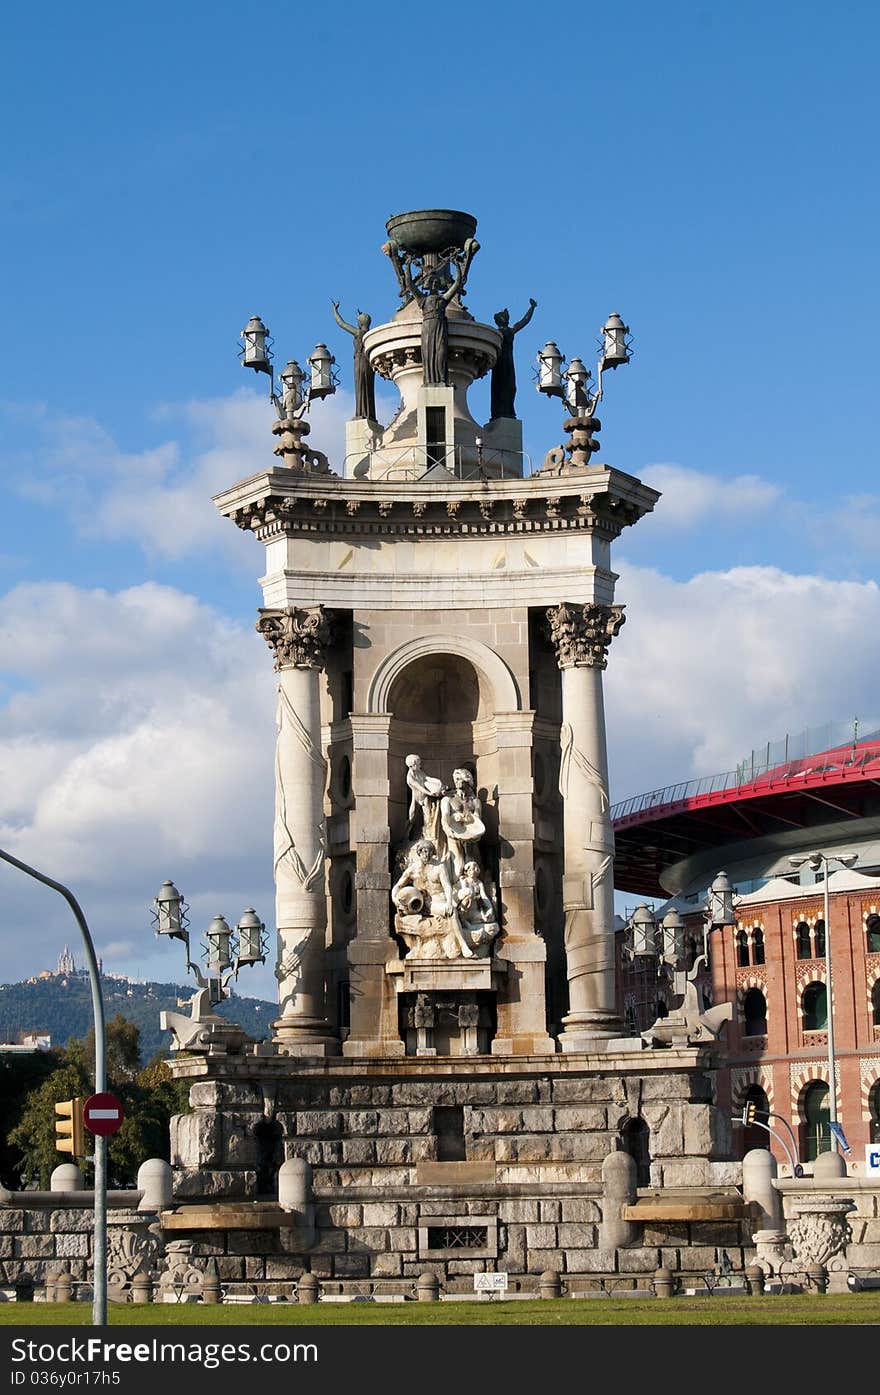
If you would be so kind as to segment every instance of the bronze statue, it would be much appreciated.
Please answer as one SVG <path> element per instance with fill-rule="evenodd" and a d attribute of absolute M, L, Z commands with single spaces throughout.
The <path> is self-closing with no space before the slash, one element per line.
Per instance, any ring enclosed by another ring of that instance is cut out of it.
<path fill-rule="evenodd" d="M 523 317 L 511 327 L 509 320 L 509 312 L 506 308 L 495 314 L 494 319 L 501 336 L 501 344 L 497 360 L 491 375 L 491 419 L 515 417 L 515 405 L 516 383 L 513 347 L 515 335 L 529 323 L 537 304 L 534 298 L 530 298 L 530 307 Z"/>
<path fill-rule="evenodd" d="M 425 289 L 417 288 L 422 314 L 422 356 L 424 384 L 448 384 L 448 333 L 447 306 L 460 289 L 462 281 L 461 267 L 456 263 L 453 281 L 445 290 L 441 290 L 442 280 L 436 273 L 425 281 Z"/>
<path fill-rule="evenodd" d="M 354 360 L 353 364 L 355 397 L 355 419 L 364 418 L 372 421 L 376 421 L 375 392 L 375 375 L 369 361 L 364 342 L 365 336 L 371 325 L 371 317 L 368 313 L 357 311 L 357 327 L 345 322 L 339 312 L 339 301 L 332 302 L 334 317 L 338 326 L 353 336 L 354 344 Z"/>

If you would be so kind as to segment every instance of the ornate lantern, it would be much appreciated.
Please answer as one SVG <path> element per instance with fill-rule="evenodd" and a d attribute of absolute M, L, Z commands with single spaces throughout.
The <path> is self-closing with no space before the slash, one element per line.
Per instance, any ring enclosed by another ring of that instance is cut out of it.
<path fill-rule="evenodd" d="M 284 388 L 283 405 L 286 411 L 295 410 L 302 406 L 304 398 L 303 389 L 305 375 L 302 369 L 295 360 L 290 360 L 279 375 Z"/>
<path fill-rule="evenodd" d="M 264 962 L 266 958 L 263 939 L 265 927 L 253 908 L 247 908 L 243 913 L 236 927 L 238 938 L 237 962 L 241 965 L 250 965 Z"/>
<path fill-rule="evenodd" d="M 241 333 L 241 337 L 244 341 L 244 346 L 240 353 L 242 365 L 250 368 L 257 372 L 263 372 L 271 375 L 271 356 L 267 341 L 269 337 L 269 331 L 258 316 L 253 316 Z"/>
<path fill-rule="evenodd" d="M 662 922 L 663 946 L 663 957 L 669 964 L 679 964 L 684 959 L 684 944 L 685 926 L 681 915 L 674 909 L 670 909 L 663 918 Z"/>
<path fill-rule="evenodd" d="M 318 343 L 307 361 L 311 370 L 310 397 L 321 399 L 335 393 L 336 387 L 334 382 L 332 369 L 335 359 L 324 343 Z"/>
<path fill-rule="evenodd" d="M 156 933 L 186 941 L 188 937 L 186 926 L 186 915 L 187 907 L 181 894 L 170 880 L 166 880 L 154 900 L 154 919 L 156 923 Z"/>
<path fill-rule="evenodd" d="M 629 327 L 625 325 L 620 316 L 617 312 L 612 312 L 602 328 L 603 341 L 602 350 L 602 368 L 613 368 L 629 362 L 631 356 L 631 352 L 627 337 L 629 333 Z"/>
<path fill-rule="evenodd" d="M 556 396 L 564 398 L 564 385 L 562 368 L 565 358 L 554 341 L 548 341 L 538 353 L 537 390 L 545 395 Z"/>
<path fill-rule="evenodd" d="M 656 956 L 656 945 L 655 936 L 656 924 L 653 914 L 646 905 L 642 904 L 637 907 L 630 920 L 633 941 L 632 952 L 634 956 Z"/>
<path fill-rule="evenodd" d="M 213 919 L 206 932 L 207 950 L 207 965 L 210 972 L 218 974 L 223 970 L 231 966 L 230 945 L 231 931 L 229 926 L 222 915 L 218 915 Z"/>
<path fill-rule="evenodd" d="M 578 356 L 570 364 L 563 377 L 570 385 L 570 391 L 568 395 L 568 402 L 575 413 L 584 415 L 590 406 L 590 400 L 585 388 L 592 375 Z"/>
<path fill-rule="evenodd" d="M 707 919 L 712 927 L 732 926 L 735 922 L 733 907 L 733 890 L 725 871 L 719 871 L 709 889 L 707 905 Z"/>

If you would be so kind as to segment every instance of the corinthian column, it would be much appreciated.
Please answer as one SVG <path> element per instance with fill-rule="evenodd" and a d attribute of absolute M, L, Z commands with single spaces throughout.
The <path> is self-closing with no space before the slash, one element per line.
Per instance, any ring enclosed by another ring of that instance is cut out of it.
<path fill-rule="evenodd" d="M 279 673 L 275 785 L 274 866 L 278 944 L 275 974 L 279 984 L 280 1018 L 273 1025 L 274 1039 L 288 1055 L 334 1055 L 339 1048 L 325 1017 L 324 974 L 326 911 L 324 867 L 326 852 L 324 807 L 326 768 L 321 748 L 320 677 L 331 636 L 330 616 L 319 606 L 310 608 L 262 609 L 257 626 L 275 653 L 275 669 Z"/>
<path fill-rule="evenodd" d="M 551 637 L 562 674 L 562 708 L 560 790 L 564 803 L 564 864 L 563 891 L 569 1008 L 559 1040 L 563 1052 L 589 1050 L 602 1039 L 621 1035 L 622 1026 L 615 1012 L 613 869 L 614 837 L 609 811 L 607 755 L 602 680 L 609 644 L 624 623 L 623 606 L 564 603 L 547 611 Z"/>

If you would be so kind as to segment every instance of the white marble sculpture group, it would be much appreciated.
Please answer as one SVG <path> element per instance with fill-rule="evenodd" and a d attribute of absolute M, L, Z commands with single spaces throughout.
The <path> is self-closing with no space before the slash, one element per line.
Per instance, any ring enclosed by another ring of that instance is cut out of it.
<path fill-rule="evenodd" d="M 408 947 L 407 960 L 488 957 L 500 928 L 492 896 L 486 887 L 477 849 L 485 830 L 480 801 L 475 792 L 473 775 L 466 767 L 454 770 L 452 787 L 424 772 L 418 754 L 406 756 L 407 784 L 410 790 L 409 837 L 421 829 L 421 836 L 408 847 L 405 868 L 390 892 L 395 909 L 394 929 Z"/>

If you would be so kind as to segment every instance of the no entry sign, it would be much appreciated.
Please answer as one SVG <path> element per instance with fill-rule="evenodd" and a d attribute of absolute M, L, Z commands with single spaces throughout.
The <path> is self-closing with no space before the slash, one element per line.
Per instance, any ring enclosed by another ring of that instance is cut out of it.
<path fill-rule="evenodd" d="M 92 1134 L 100 1136 L 110 1136 L 120 1128 L 124 1117 L 122 1106 L 117 1097 L 107 1091 L 93 1095 L 83 1104 L 83 1123 Z"/>

